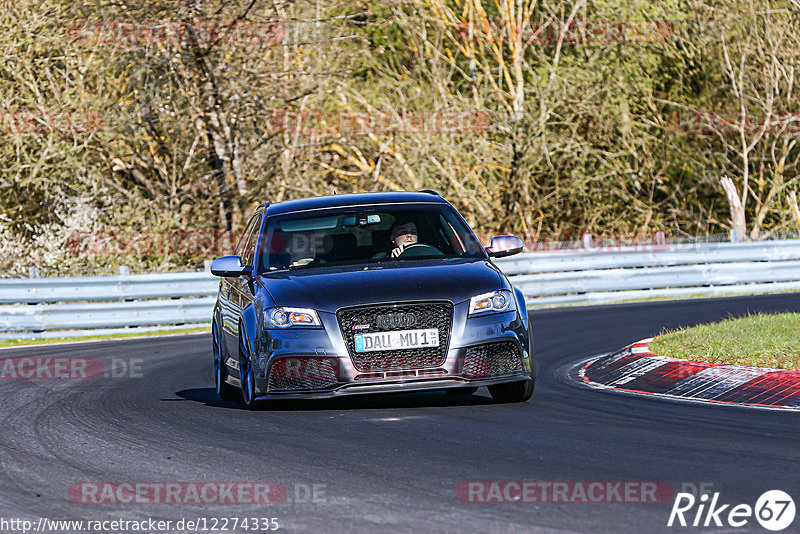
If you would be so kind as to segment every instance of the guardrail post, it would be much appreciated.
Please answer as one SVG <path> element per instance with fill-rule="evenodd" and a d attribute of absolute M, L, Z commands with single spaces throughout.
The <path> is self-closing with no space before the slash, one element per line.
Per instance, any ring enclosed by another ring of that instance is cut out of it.
<path fill-rule="evenodd" d="M 737 230 L 732 228 L 731 230 L 730 228 L 730 242 L 735 243 L 739 242 L 739 238 Z"/>
<path fill-rule="evenodd" d="M 583 248 L 588 249 L 592 248 L 593 247 L 592 238 L 592 234 L 590 233 L 585 233 L 583 236 Z"/>
<path fill-rule="evenodd" d="M 31 266 L 33 267 L 29 267 L 29 278 L 40 278 L 40 271 L 38 267 L 39 266 Z"/>
<path fill-rule="evenodd" d="M 126 276 L 130 275 L 130 270 L 129 266 L 120 266 L 119 268 L 119 272 L 120 276 Z"/>
<path fill-rule="evenodd" d="M 209 273 L 211 272 L 211 265 L 213 260 L 212 260 L 206 259 L 208 260 L 204 260 L 204 272 Z"/>

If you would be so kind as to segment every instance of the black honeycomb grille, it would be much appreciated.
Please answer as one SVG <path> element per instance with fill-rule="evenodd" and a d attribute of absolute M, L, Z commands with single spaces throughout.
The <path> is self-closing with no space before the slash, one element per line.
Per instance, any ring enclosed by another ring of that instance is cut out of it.
<path fill-rule="evenodd" d="M 290 391 L 327 389 L 339 383 L 336 367 L 331 359 L 323 358 L 313 359 L 303 358 L 301 364 L 297 363 L 302 359 L 280 358 L 273 363 L 270 373 L 268 384 L 268 391 Z"/>
<path fill-rule="evenodd" d="M 524 371 L 518 348 L 514 342 L 504 341 L 475 346 L 467 348 L 464 360 L 463 375 L 469 378 L 483 378 L 508 374 Z"/>
<path fill-rule="evenodd" d="M 453 306 L 450 302 L 432 302 L 413 304 L 393 304 L 341 309 L 336 313 L 343 336 L 353 363 L 358 370 L 367 372 L 435 368 L 442 366 L 446 358 L 452 324 Z M 356 353 L 354 334 L 426 328 L 437 328 L 439 336 L 439 347 L 433 347 Z M 378 326 L 376 319 L 380 314 L 413 314 L 416 320 L 413 326 Z M 353 330 L 356 325 L 362 326 L 357 330 Z"/>

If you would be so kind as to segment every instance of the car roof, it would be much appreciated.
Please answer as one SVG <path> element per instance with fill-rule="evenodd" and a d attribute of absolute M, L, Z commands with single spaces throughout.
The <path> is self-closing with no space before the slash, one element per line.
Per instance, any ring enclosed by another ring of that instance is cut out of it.
<path fill-rule="evenodd" d="M 302 211 L 331 208 L 370 205 L 420 203 L 443 204 L 447 203 L 442 197 L 433 192 L 379 192 L 377 193 L 362 193 L 335 195 L 292 200 L 271 204 L 266 211 L 269 216 Z"/>

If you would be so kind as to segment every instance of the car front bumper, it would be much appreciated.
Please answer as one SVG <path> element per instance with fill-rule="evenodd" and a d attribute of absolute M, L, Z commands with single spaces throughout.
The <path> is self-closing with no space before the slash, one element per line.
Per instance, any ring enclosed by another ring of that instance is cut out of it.
<path fill-rule="evenodd" d="M 256 396 L 258 400 L 318 398 L 329 398 L 362 394 L 422 391 L 485 386 L 532 380 L 534 366 L 527 328 L 516 311 L 467 319 L 467 311 L 456 304 L 452 329 L 444 361 L 434 368 L 416 369 L 399 368 L 374 370 L 357 368 L 344 342 L 334 315 L 320 313 L 324 329 L 267 331 L 260 341 L 254 366 L 256 373 Z M 499 347 L 504 346 L 503 358 L 509 360 L 508 351 L 516 353 L 515 365 L 504 363 L 491 352 L 480 352 L 485 347 Z"/>

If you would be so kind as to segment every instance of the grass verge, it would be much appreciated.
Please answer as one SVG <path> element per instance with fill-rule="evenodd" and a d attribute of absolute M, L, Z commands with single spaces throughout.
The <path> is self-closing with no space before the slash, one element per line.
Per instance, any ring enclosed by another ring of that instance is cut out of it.
<path fill-rule="evenodd" d="M 138 337 L 144 337 L 170 335 L 210 332 L 210 328 L 206 326 L 183 329 L 167 330 L 160 330 L 135 333 L 122 333 L 90 336 L 38 339 L 0 340 L 0 348 L 5 347 L 19 347 L 31 345 L 52 344 L 68 342 L 76 342 L 96 340 L 105 340 Z"/>
<path fill-rule="evenodd" d="M 650 345 L 650 350 L 658 355 L 697 361 L 782 369 L 800 369 L 800 313 L 782 313 L 780 314 L 757 314 L 739 318 L 732 318 L 715 323 L 700 325 L 686 329 L 662 332 Z"/>

